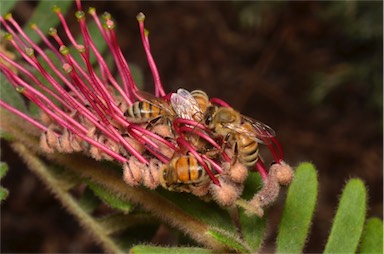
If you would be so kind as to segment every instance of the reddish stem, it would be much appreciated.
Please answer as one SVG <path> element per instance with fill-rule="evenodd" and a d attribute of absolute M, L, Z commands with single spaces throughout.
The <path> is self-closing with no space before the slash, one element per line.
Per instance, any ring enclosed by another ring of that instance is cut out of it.
<path fill-rule="evenodd" d="M 75 47 L 76 48 L 78 44 L 72 35 L 67 23 L 64 17 L 61 12 L 61 9 L 57 7 L 56 6 L 53 10 L 57 15 L 59 18 L 62 25 L 67 36 L 71 42 Z"/>
<path fill-rule="evenodd" d="M 128 93 L 127 95 L 120 86 L 112 75 L 107 65 L 104 60 L 104 59 L 98 51 L 92 40 L 90 40 L 90 45 L 96 56 L 98 62 L 101 68 L 101 71 L 103 75 L 107 78 L 112 85 L 122 96 L 129 106 L 133 103 L 132 98 L 128 97 Z M 98 28 L 100 32 L 106 41 L 108 45 L 109 41 L 107 36 L 97 16 L 96 11 L 94 8 L 89 8 L 89 13 L 92 17 Z M 88 30 L 85 32 L 89 34 Z"/>
<path fill-rule="evenodd" d="M 7 20 L 12 23 L 12 24 L 24 39 L 31 45 L 34 50 L 36 50 L 47 63 L 49 66 L 55 73 L 76 95 L 80 100 L 84 100 L 84 97 L 81 96 L 76 89 L 74 89 L 72 85 L 57 68 L 42 49 L 29 38 L 15 20 L 11 17 L 11 18 Z M 41 71 L 44 76 L 50 83 L 52 82 L 57 83 L 55 79 L 45 71 L 46 70 L 40 66 L 42 65 L 37 65 L 38 70 Z M 22 52 L 24 51 L 17 47 L 16 47 L 18 51 L 22 54 L 24 58 L 28 58 Z M 36 57 L 33 55 L 31 60 L 35 62 L 35 64 L 39 63 L 37 59 L 32 59 Z M 16 46 L 15 44 L 12 45 Z"/>
<path fill-rule="evenodd" d="M 277 138 L 274 137 L 270 139 L 272 140 L 272 141 L 275 145 L 276 146 L 279 153 L 279 157 L 280 155 L 279 159 L 281 159 L 278 161 L 275 162 L 279 163 L 280 161 L 281 160 L 284 160 L 284 153 L 282 148 L 281 145 L 277 139 Z"/>
<path fill-rule="evenodd" d="M 157 67 L 150 50 L 150 47 L 148 38 L 148 34 L 145 30 L 144 24 L 145 16 L 141 11 L 137 16 L 137 18 L 139 25 L 142 41 L 149 65 L 154 79 L 155 91 L 155 95 L 158 97 L 162 97 L 166 95 L 162 85 Z"/>
<path fill-rule="evenodd" d="M 205 133 L 209 133 L 212 131 L 200 123 L 199 123 L 192 120 L 180 118 L 175 118 L 173 124 L 175 131 L 181 135 L 185 132 L 190 132 L 194 135 L 198 135 L 200 137 L 204 139 L 211 144 L 217 149 L 221 151 L 222 149 L 220 145 L 207 134 Z M 222 155 L 227 162 L 231 161 L 230 157 L 223 151 L 222 150 Z M 185 124 L 184 125 L 180 127 L 181 124 Z M 193 129 L 192 127 L 188 126 L 193 126 Z"/>
<path fill-rule="evenodd" d="M 0 101 L 0 106 L 1 106 L 7 110 L 19 116 L 27 121 L 31 123 L 43 131 L 47 131 L 48 128 L 43 125 L 37 121 L 35 120 L 31 117 L 20 111 L 8 104 L 1 100 Z"/>
<path fill-rule="evenodd" d="M 0 57 L 6 60 L 6 62 L 10 64 L 29 78 L 40 87 L 43 91 L 47 93 L 60 103 L 65 107 L 69 109 L 73 108 L 68 104 L 66 100 L 56 94 L 45 86 L 31 73 L 25 68 L 11 59 L 1 52 L 0 53 Z M 7 68 L 7 67 L 2 65 L 2 68 Z"/>
<path fill-rule="evenodd" d="M 205 155 L 202 155 L 202 157 L 203 159 L 208 161 L 216 170 L 219 174 L 223 173 L 223 170 L 219 164 L 218 164 L 213 160 Z"/>
<path fill-rule="evenodd" d="M 204 131 L 210 132 L 210 129 L 209 129 L 200 123 L 193 120 L 186 119 L 182 118 L 175 118 L 173 122 L 173 126 L 176 132 L 178 132 L 179 128 L 179 125 L 187 125 L 195 127 L 193 128 L 198 128 Z"/>
<path fill-rule="evenodd" d="M 31 24 L 31 28 L 41 37 L 43 41 L 60 60 L 62 62 L 64 62 L 64 59 L 58 51 L 56 47 L 53 46 L 53 45 L 41 30 L 37 25 L 38 24 Z"/>
<path fill-rule="evenodd" d="M 114 30 L 114 24 L 109 15 L 107 15 L 106 18 L 106 28 L 105 28 L 107 40 L 110 50 L 115 60 L 116 65 L 119 71 L 120 76 L 121 76 L 124 88 L 125 93 L 128 95 L 131 100 L 134 100 L 133 91 L 138 90 L 137 86 L 134 82 L 131 72 L 118 44 Z"/>
<path fill-rule="evenodd" d="M 130 124 L 130 127 L 133 129 L 135 129 L 143 134 L 155 139 L 161 142 L 166 145 L 170 148 L 176 151 L 178 148 L 173 145 L 173 144 L 156 134 L 146 129 L 141 127 L 134 124 Z"/>
<path fill-rule="evenodd" d="M 3 25 L 4 26 L 6 31 L 8 31 L 15 39 L 17 44 L 21 45 L 23 49 L 24 48 L 27 47 L 27 46 L 24 41 L 20 38 L 14 30 L 10 27 L 2 16 L 0 16 L 0 21 Z M 10 13 L 5 16 L 6 20 L 12 19 L 12 15 Z"/>
<path fill-rule="evenodd" d="M 260 158 L 259 158 L 256 163 L 256 168 L 260 174 L 262 178 L 263 182 L 265 182 L 267 180 L 268 176 L 267 171 L 266 173 L 266 169 L 264 165 L 264 164 Z"/>
<path fill-rule="evenodd" d="M 216 104 L 220 106 L 227 107 L 231 107 L 230 105 L 221 99 L 217 98 L 211 98 L 210 101 L 211 103 Z"/>

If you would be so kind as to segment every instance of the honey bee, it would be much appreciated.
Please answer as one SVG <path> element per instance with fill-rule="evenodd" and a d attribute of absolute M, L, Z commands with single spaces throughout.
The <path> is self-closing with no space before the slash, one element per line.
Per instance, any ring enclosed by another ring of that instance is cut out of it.
<path fill-rule="evenodd" d="M 268 138 L 275 137 L 275 132 L 267 125 L 256 120 L 242 115 L 232 108 L 228 107 L 209 106 L 206 111 L 204 117 L 204 123 L 209 129 L 213 130 L 216 134 L 224 139 L 224 144 L 229 143 L 232 147 L 235 159 L 239 159 L 241 163 L 248 167 L 254 166 L 258 160 L 259 152 L 258 144 L 268 142 Z M 237 161 L 233 160 L 232 165 Z"/>
<path fill-rule="evenodd" d="M 176 113 L 176 117 L 190 120 L 199 121 L 203 120 L 203 113 L 209 102 L 209 98 L 203 91 L 199 90 L 195 90 L 191 92 L 181 88 L 171 95 L 170 100 L 172 107 Z"/>
<path fill-rule="evenodd" d="M 126 109 L 124 113 L 128 120 L 134 123 L 143 123 L 155 120 L 164 117 L 172 119 L 176 117 L 193 120 L 199 116 L 202 120 L 203 112 L 201 108 L 205 109 L 209 103 L 208 97 L 203 91 L 197 90 L 190 92 L 184 89 L 178 89 L 176 93 L 172 93 L 169 103 L 165 98 L 160 98 L 156 97 L 151 94 L 141 91 L 137 91 L 138 94 L 143 100 L 135 102 Z"/>
<path fill-rule="evenodd" d="M 195 90 L 191 92 L 184 89 L 177 89 L 177 93 L 173 93 L 170 100 L 173 108 L 176 113 L 177 117 L 192 120 L 199 122 L 203 119 L 204 113 L 206 109 L 210 104 L 208 95 L 204 91 L 200 90 Z"/>
<path fill-rule="evenodd" d="M 177 93 L 172 94 L 170 98 L 172 106 L 176 113 L 178 117 L 194 121 L 198 123 L 202 122 L 204 118 L 204 113 L 211 104 L 208 96 L 204 91 L 200 90 L 194 90 L 190 92 L 184 89 L 178 89 Z M 209 152 L 213 154 L 217 154 L 211 150 L 213 150 L 213 146 L 204 139 L 192 133 L 187 131 L 185 134 L 187 139 L 192 146 L 199 152 L 205 154 Z M 199 132 L 204 132 L 203 130 L 199 130 Z M 195 126 L 192 127 L 195 129 Z"/>
<path fill-rule="evenodd" d="M 148 93 L 142 91 L 138 91 L 139 96 L 143 98 L 143 101 L 138 101 L 129 106 L 124 113 L 124 115 L 130 122 L 135 123 L 139 123 L 156 122 L 161 119 L 167 119 L 172 118 L 176 115 L 170 104 L 163 98 L 159 98 L 152 95 Z"/>
<path fill-rule="evenodd" d="M 196 101 L 199 106 L 200 110 L 202 113 L 206 111 L 209 105 L 210 106 L 211 104 L 208 96 L 204 91 L 200 90 L 193 90 L 191 93 L 191 94 Z"/>
<path fill-rule="evenodd" d="M 205 92 L 196 92 L 194 91 L 191 93 L 184 89 L 178 89 L 176 93 L 172 93 L 169 101 L 165 98 L 159 98 L 145 92 L 139 91 L 136 93 L 144 100 L 138 101 L 127 107 L 123 115 L 132 123 L 148 123 L 149 129 L 154 124 L 158 125 L 161 124 L 166 125 L 172 130 L 172 121 L 176 118 L 182 118 L 192 120 L 198 119 L 201 120 L 203 116 L 203 112 L 201 111 L 200 106 L 203 106 L 204 96 Z M 206 99 L 204 100 L 208 101 L 208 97 L 205 95 Z M 199 102 L 195 99 L 198 98 Z"/>
<path fill-rule="evenodd" d="M 199 163 L 195 157 L 188 155 L 183 155 L 185 156 L 176 157 L 171 160 L 168 164 L 164 164 L 160 169 L 159 174 L 160 179 L 160 183 L 164 188 L 172 191 L 187 192 L 191 192 L 190 186 L 198 187 L 209 183 L 209 177 L 202 166 Z M 208 167 L 211 165 L 207 163 Z"/>

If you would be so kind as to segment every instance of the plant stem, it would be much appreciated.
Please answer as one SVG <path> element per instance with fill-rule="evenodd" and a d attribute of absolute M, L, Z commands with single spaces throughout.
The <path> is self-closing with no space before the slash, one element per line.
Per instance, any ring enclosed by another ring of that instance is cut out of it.
<path fill-rule="evenodd" d="M 64 206 L 70 213 L 74 215 L 84 228 L 88 230 L 92 235 L 103 247 L 106 252 L 113 253 L 121 253 L 123 252 L 116 244 L 106 233 L 100 225 L 87 213 L 79 206 L 74 198 L 67 192 L 61 187 L 60 183 L 52 174 L 44 163 L 34 154 L 25 146 L 19 142 L 14 142 L 11 147 L 24 159 L 27 164 L 29 169 L 35 173 L 54 195 Z"/>

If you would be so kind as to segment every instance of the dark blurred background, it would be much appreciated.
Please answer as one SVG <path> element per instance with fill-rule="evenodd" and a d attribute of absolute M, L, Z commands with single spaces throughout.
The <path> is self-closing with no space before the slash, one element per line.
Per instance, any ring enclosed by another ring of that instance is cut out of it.
<path fill-rule="evenodd" d="M 166 91 L 174 91 L 181 86 L 188 90 L 203 89 L 212 97 L 220 97 L 244 114 L 268 124 L 275 130 L 286 154 L 286 161 L 293 166 L 305 160 L 315 164 L 319 173 L 320 190 L 316 212 L 308 243 L 305 252 L 321 252 L 326 241 L 341 191 L 348 178 L 357 177 L 362 178 L 369 190 L 368 217 L 375 216 L 382 218 L 383 208 L 383 116 L 382 105 L 383 87 L 382 72 L 383 68 L 382 1 L 234 2 L 157 2 L 97 1 L 84 3 L 84 10 L 91 5 L 96 7 L 99 13 L 106 10 L 112 14 L 117 23 L 119 41 L 127 60 L 141 68 L 144 79 L 144 89 L 151 92 L 153 87 L 151 75 L 142 46 L 135 15 L 142 10 L 146 16 L 146 26 L 150 31 L 151 48 Z M 1 207 L 1 252 L 97 252 L 101 251 L 75 221 L 54 199 L 3 142 L 1 155 L 12 167 L 1 184 L 10 190 L 10 195 Z M 282 207 L 283 197 L 276 205 L 270 208 L 269 232 L 264 251 L 272 251 Z M 19 2 L 14 12 L 21 22 L 26 21 L 33 10 L 34 2 Z M 73 7 L 66 17 L 72 27 L 77 30 Z"/>

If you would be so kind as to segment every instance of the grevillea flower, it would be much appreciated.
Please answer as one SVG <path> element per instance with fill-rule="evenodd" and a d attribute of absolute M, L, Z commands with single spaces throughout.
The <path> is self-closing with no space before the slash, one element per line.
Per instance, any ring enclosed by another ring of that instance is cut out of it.
<path fill-rule="evenodd" d="M 177 92 L 168 94 L 164 91 L 156 65 L 151 53 L 147 32 L 144 26 L 145 15 L 141 12 L 137 16 L 142 42 L 153 77 L 155 94 L 151 96 L 139 90 L 134 80 L 130 69 L 118 45 L 113 21 L 109 13 L 103 13 L 103 23 L 99 19 L 95 9 L 91 7 L 88 12 L 108 46 L 119 78 L 114 77 L 110 68 L 96 46 L 88 29 L 85 15 L 80 1 L 76 0 L 77 8 L 76 17 L 80 27 L 83 44 L 79 44 L 74 38 L 59 8 L 53 8 L 61 22 L 70 45 L 65 45 L 62 37 L 53 28 L 48 32 L 57 44 L 53 44 L 35 24 L 30 26 L 41 38 L 47 50 L 32 41 L 10 14 L 0 17 L 0 22 L 8 33 L 4 36 L 29 66 L 21 64 L 4 51 L 0 51 L 0 69 L 15 89 L 40 108 L 42 117 L 38 120 L 16 109 L 0 99 L 0 106 L 23 118 L 41 130 L 40 146 L 45 153 L 56 151 L 65 153 L 82 152 L 96 159 L 111 160 L 121 164 L 124 171 L 124 181 L 133 186 L 143 184 L 152 189 L 156 188 L 168 173 L 179 174 L 178 182 L 168 189 L 191 192 L 198 196 L 210 196 L 222 205 L 232 205 L 238 200 L 248 173 L 247 165 L 240 159 L 239 142 L 248 138 L 245 133 L 237 132 L 231 124 L 219 123 L 232 137 L 231 141 L 226 140 L 226 135 L 221 134 L 216 126 L 210 128 L 206 120 L 217 112 L 208 115 L 199 103 L 189 105 L 192 94 L 182 89 Z M 267 205 L 276 198 L 280 184 L 288 184 L 292 176 L 290 167 L 283 162 L 283 152 L 271 129 L 266 126 L 242 116 L 243 121 L 256 124 L 251 129 L 258 132 L 256 146 L 260 143 L 267 145 L 273 156 L 276 163 L 268 172 L 255 148 L 251 168 L 260 173 L 265 183 L 265 188 L 248 203 L 237 203 L 248 209 L 250 205 L 258 209 Z M 200 169 L 197 176 L 193 176 L 189 168 L 187 179 L 183 179 L 177 165 L 179 158 L 187 158 L 189 167 L 194 160 Z M 210 98 L 205 105 L 216 110 L 225 108 L 237 117 L 241 115 L 232 109 L 229 104 L 217 98 Z M 196 106 L 196 111 L 187 118 L 180 112 L 187 111 Z M 193 181 L 193 177 L 199 178 L 201 174 L 208 175 L 203 183 Z M 246 125 L 239 122 L 239 129 L 245 129 Z M 203 142 L 204 150 L 200 147 L 199 143 Z M 148 113 L 143 110 L 148 105 Z M 140 114 L 153 116 L 146 118 Z M 196 116 L 197 110 L 202 115 Z M 174 99 L 177 95 L 181 101 Z M 158 112 L 154 113 L 154 107 Z"/>

